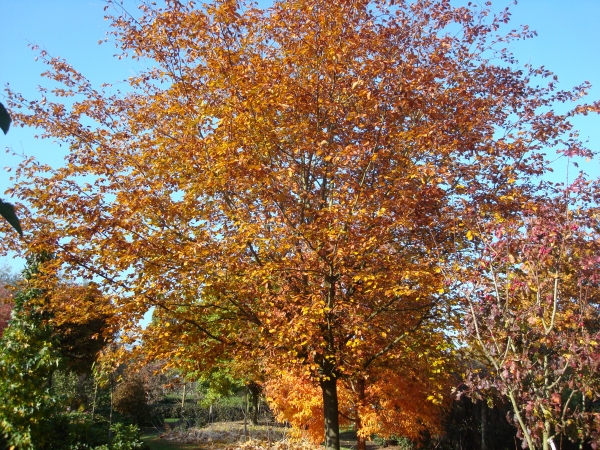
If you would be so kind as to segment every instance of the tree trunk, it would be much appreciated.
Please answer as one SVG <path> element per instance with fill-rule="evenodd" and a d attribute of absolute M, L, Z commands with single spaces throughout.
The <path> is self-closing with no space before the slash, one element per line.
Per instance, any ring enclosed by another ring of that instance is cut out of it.
<path fill-rule="evenodd" d="M 510 400 L 511 404 L 513 408 L 513 411 L 521 429 L 523 436 L 527 443 L 529 449 L 534 449 L 535 447 L 529 430 L 526 426 L 520 413 L 520 409 L 515 397 L 514 391 L 510 390 L 508 392 L 508 396 Z"/>
<path fill-rule="evenodd" d="M 486 408 L 487 406 L 485 401 L 481 401 L 480 403 L 481 411 L 481 450 L 486 450 Z"/>
<path fill-rule="evenodd" d="M 338 401 L 337 392 L 337 379 L 332 372 L 334 370 L 325 370 L 324 377 L 328 379 L 322 379 L 320 383 L 322 390 L 325 433 L 325 450 L 340 450 L 339 433 Z"/>
<path fill-rule="evenodd" d="M 251 418 L 253 425 L 258 425 L 259 407 L 259 403 L 261 388 L 259 384 L 251 381 L 248 385 L 252 400 L 252 416 Z"/>
<path fill-rule="evenodd" d="M 91 422 L 94 423 L 95 413 L 95 412 L 97 401 L 98 381 L 96 380 L 95 379 L 94 390 L 93 402 L 92 407 Z"/>
<path fill-rule="evenodd" d="M 110 389 L 110 403 L 109 422 L 109 426 L 108 437 L 110 441 L 112 438 L 112 429 L 113 407 L 113 399 L 114 389 L 112 375 L 111 373 L 109 381 Z"/>
<path fill-rule="evenodd" d="M 257 394 L 252 397 L 253 407 L 252 422 L 254 426 L 258 425 L 259 407 L 259 398 Z"/>
<path fill-rule="evenodd" d="M 366 438 L 360 435 L 359 433 L 361 430 L 362 426 L 360 414 L 360 407 L 364 406 L 365 392 L 365 380 L 360 378 L 357 382 L 358 407 L 355 413 L 356 414 L 356 418 L 355 422 L 357 435 L 357 450 L 366 450 Z"/>
<path fill-rule="evenodd" d="M 248 386 L 246 386 L 245 398 L 245 402 L 244 423 L 244 440 L 248 442 L 248 440 L 247 419 L 249 411 L 249 391 Z"/>
<path fill-rule="evenodd" d="M 543 441 L 542 446 L 543 450 L 556 450 L 556 447 L 552 439 L 550 434 L 551 432 L 551 424 L 548 420 L 544 424 L 543 437 Z"/>

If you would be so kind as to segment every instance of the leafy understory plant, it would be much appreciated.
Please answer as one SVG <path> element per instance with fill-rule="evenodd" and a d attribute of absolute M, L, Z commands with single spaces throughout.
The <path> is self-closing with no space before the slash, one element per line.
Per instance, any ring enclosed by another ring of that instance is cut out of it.
<path fill-rule="evenodd" d="M 467 385 L 472 389 L 471 394 L 479 398 L 495 392 L 508 400 L 512 406 L 512 419 L 518 428 L 524 447 L 544 450 L 558 448 L 560 440 L 566 439 L 597 448 L 600 443 L 600 411 L 597 406 L 600 395 L 600 309 L 600 213 L 595 201 L 598 197 L 598 184 L 580 178 L 552 201 L 543 201 L 521 221 L 500 223 L 481 230 L 480 238 L 483 248 L 473 280 L 466 292 L 467 338 L 476 350 L 475 355 L 486 367 L 470 371 Z"/>

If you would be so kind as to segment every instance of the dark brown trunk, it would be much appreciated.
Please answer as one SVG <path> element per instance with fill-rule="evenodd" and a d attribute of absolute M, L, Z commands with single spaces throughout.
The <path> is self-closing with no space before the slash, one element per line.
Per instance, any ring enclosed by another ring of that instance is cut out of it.
<path fill-rule="evenodd" d="M 253 425 L 257 426 L 259 424 L 258 421 L 258 416 L 259 412 L 258 407 L 258 398 L 257 396 L 253 396 L 252 400 L 253 404 L 253 407 L 252 418 L 251 418 Z"/>
<path fill-rule="evenodd" d="M 259 401 L 260 397 L 261 389 L 260 385 L 254 382 L 250 382 L 248 385 L 252 400 L 252 417 L 251 417 L 253 425 L 258 425 L 259 407 Z"/>
<path fill-rule="evenodd" d="M 337 380 L 334 360 L 329 359 L 335 352 L 335 345 L 333 331 L 334 326 L 332 321 L 332 317 L 329 312 L 326 318 L 327 326 L 325 337 L 327 344 L 327 351 L 331 354 L 325 357 L 321 364 L 321 378 L 320 383 L 322 388 L 325 437 L 325 450 L 340 450 L 339 415 L 337 388 Z M 331 273 L 324 278 L 327 291 L 326 301 L 328 308 L 333 309 L 335 294 L 335 287 L 336 277 Z"/>
<path fill-rule="evenodd" d="M 365 379 L 359 379 L 356 386 L 358 398 L 358 407 L 355 413 L 356 417 L 355 423 L 357 435 L 357 450 L 366 450 L 366 438 L 361 436 L 360 433 L 362 426 L 360 414 L 360 407 L 364 406 L 365 392 Z"/>
<path fill-rule="evenodd" d="M 249 410 L 249 390 L 247 385 L 246 389 L 245 402 L 244 424 L 244 433 L 245 441 L 248 441 L 247 419 L 248 418 Z"/>
<path fill-rule="evenodd" d="M 487 406 L 485 401 L 481 401 L 481 450 L 486 450 L 486 410 Z"/>
<path fill-rule="evenodd" d="M 327 370 L 324 372 L 330 374 L 324 376 L 320 383 L 322 390 L 325 433 L 325 446 L 326 450 L 340 450 L 339 431 L 338 403 L 337 390 L 337 378 L 333 375 L 331 370 Z"/>

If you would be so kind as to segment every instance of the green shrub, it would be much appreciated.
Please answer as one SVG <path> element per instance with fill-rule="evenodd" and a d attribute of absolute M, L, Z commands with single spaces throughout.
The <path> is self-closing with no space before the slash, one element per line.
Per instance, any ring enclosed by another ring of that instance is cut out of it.
<path fill-rule="evenodd" d="M 48 432 L 50 419 L 55 413 L 57 400 L 51 390 L 51 378 L 60 361 L 60 356 L 52 337 L 52 330 L 46 323 L 45 312 L 37 305 L 44 293 L 38 289 L 25 287 L 15 295 L 15 305 L 12 318 L 0 341 L 0 426 L 0 434 L 3 434 L 9 446 L 22 449 L 43 448 L 52 448 L 48 445 L 52 437 Z M 37 266 L 31 263 L 28 269 L 32 273 Z"/>
<path fill-rule="evenodd" d="M 394 435 L 387 438 L 376 436 L 373 439 L 376 444 L 381 447 L 394 446 L 402 450 L 414 450 L 416 447 L 414 443 L 409 439 L 405 437 L 401 436 L 396 436 Z"/>
<path fill-rule="evenodd" d="M 114 434 L 109 449 L 112 450 L 138 450 L 136 449 L 145 450 L 150 448 L 141 439 L 141 434 L 137 425 L 126 425 L 119 423 L 112 425 L 111 430 Z"/>

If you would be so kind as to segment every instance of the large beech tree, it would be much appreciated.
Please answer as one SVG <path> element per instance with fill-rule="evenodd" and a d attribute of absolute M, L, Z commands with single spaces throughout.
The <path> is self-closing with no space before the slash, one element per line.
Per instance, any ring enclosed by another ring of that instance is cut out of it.
<path fill-rule="evenodd" d="M 321 386 L 327 449 L 339 449 L 337 381 L 364 382 L 368 374 L 427 351 L 439 362 L 446 352 L 413 338 L 418 334 L 449 327 L 455 255 L 474 244 L 466 217 L 475 214 L 483 221 L 512 215 L 537 191 L 532 178 L 546 171 L 545 150 L 589 155 L 570 131 L 569 115 L 598 108 L 578 105 L 567 116 L 552 113 L 552 103 L 575 101 L 587 92 L 586 84 L 564 93 L 555 90 L 551 72 L 518 65 L 504 48 L 511 39 L 531 37 L 526 29 L 501 37 L 495 33 L 509 17 L 507 10 L 496 16 L 472 6 L 455 8 L 447 1 L 285 0 L 264 9 L 232 0 L 216 0 L 201 4 L 167 1 L 163 8 L 142 0 L 139 14 L 131 14 L 116 4 L 111 24 L 123 54 L 149 62 L 149 69 L 128 79 L 126 89 L 96 88 L 65 61 L 40 53 L 50 68 L 45 75 L 60 86 L 32 102 L 11 91 L 7 100 L 16 125 L 40 127 L 44 136 L 67 143 L 69 150 L 64 166 L 54 169 L 26 160 L 18 170 L 14 193 L 29 206 L 21 208 L 27 245 L 50 250 L 70 272 L 103 283 L 105 294 L 113 296 L 125 338 L 137 339 L 136 322 L 153 306 L 157 320 L 142 335 L 147 358 L 196 360 L 198 366 L 229 357 L 302 372 Z M 543 87 L 532 87 L 533 77 L 547 78 Z M 6 244 L 20 245 L 7 234 Z"/>

